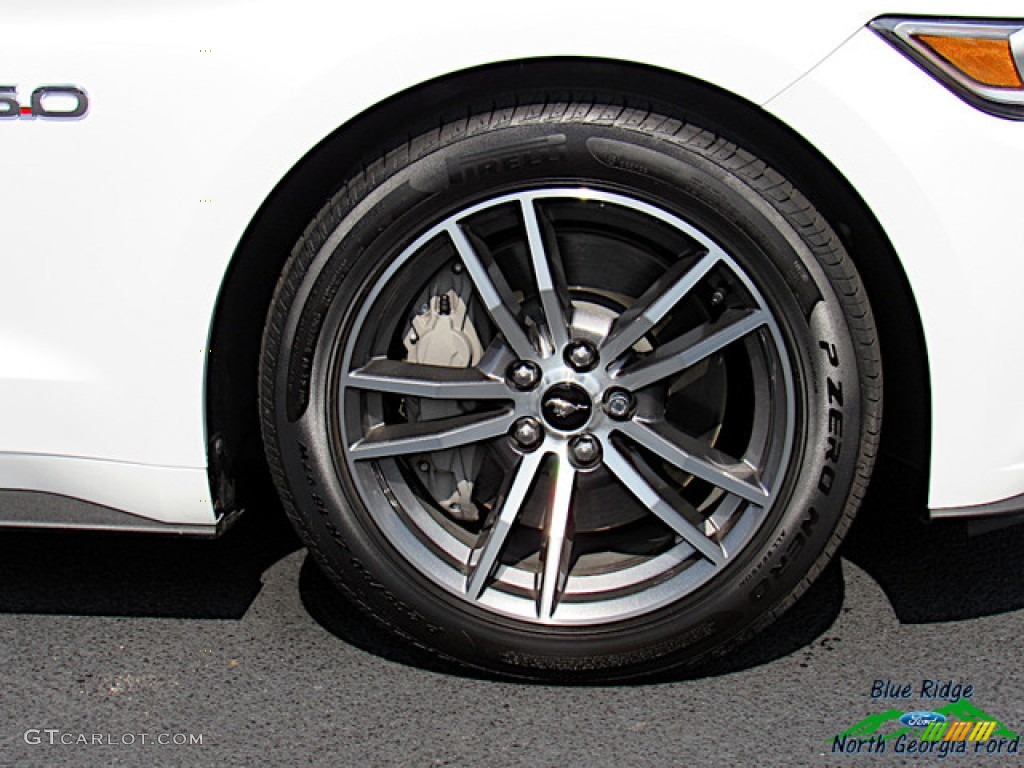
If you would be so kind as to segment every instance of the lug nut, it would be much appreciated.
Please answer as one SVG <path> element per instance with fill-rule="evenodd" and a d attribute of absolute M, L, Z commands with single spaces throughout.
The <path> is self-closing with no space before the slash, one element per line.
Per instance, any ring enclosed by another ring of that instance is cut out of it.
<path fill-rule="evenodd" d="M 612 419 L 619 420 L 625 420 L 631 417 L 636 407 L 636 401 L 633 394 L 623 389 L 610 390 L 605 396 L 604 405 L 604 410 Z"/>
<path fill-rule="evenodd" d="M 576 437 L 570 442 L 569 446 L 571 457 L 577 465 L 584 467 L 588 467 L 592 466 L 598 462 L 601 456 L 601 448 L 600 443 L 597 438 L 589 434 L 585 434 Z"/>
<path fill-rule="evenodd" d="M 565 361 L 575 370 L 579 372 L 584 372 L 589 371 L 596 367 L 598 360 L 598 352 L 590 342 L 577 340 L 570 343 L 566 348 L 564 354 Z"/>
<path fill-rule="evenodd" d="M 519 361 L 512 364 L 509 369 L 507 374 L 509 379 L 516 388 L 523 391 L 531 390 L 536 387 L 540 380 L 541 376 L 541 372 L 539 367 L 535 363 L 527 361 Z"/>
<path fill-rule="evenodd" d="M 528 451 L 533 450 L 539 446 L 544 437 L 544 432 L 543 427 L 538 420 L 530 417 L 522 417 L 513 424 L 511 430 L 511 436 L 519 448 Z"/>

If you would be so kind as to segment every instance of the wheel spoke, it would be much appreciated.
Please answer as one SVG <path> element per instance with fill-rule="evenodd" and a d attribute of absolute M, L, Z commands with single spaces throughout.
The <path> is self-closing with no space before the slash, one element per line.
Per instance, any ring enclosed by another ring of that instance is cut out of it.
<path fill-rule="evenodd" d="M 489 400 L 510 399 L 512 394 L 504 381 L 487 375 L 477 368 L 463 368 L 418 364 L 382 358 L 376 358 L 360 368 L 349 373 L 344 382 L 347 387 L 379 392 L 438 399 L 456 399 Z"/>
<path fill-rule="evenodd" d="M 464 231 L 457 223 L 449 224 L 446 229 L 488 313 L 509 346 L 520 359 L 527 360 L 537 358 L 537 353 L 518 320 L 521 311 L 521 307 L 494 261 L 472 244 Z"/>
<path fill-rule="evenodd" d="M 801 426 L 793 400 L 805 385 L 774 307 L 788 297 L 784 286 L 767 285 L 714 238 L 725 230 L 711 232 L 642 196 L 581 186 L 578 180 L 562 184 L 550 183 L 487 190 L 396 235 L 407 245 L 354 293 L 344 311 L 345 326 L 323 394 L 329 397 L 332 460 L 345 476 L 350 502 L 363 506 L 383 538 L 379 543 L 446 601 L 486 620 L 541 633 L 577 627 L 600 633 L 631 622 L 652 620 L 729 574 L 731 562 L 762 557 L 769 511 L 779 506 Z M 425 364 L 450 361 L 438 351 L 462 350 L 466 342 L 473 348 L 469 367 Z M 410 344 L 409 322 L 419 317 L 432 327 L 416 322 L 416 346 Z M 443 298 L 453 291 L 460 299 L 447 309 Z"/>
<path fill-rule="evenodd" d="M 555 350 L 562 350 L 569 343 L 569 329 L 571 322 L 571 304 L 556 240 L 549 224 L 538 212 L 534 200 L 524 197 L 520 203 L 525 226 L 529 251 L 539 295 L 551 342 Z"/>
<path fill-rule="evenodd" d="M 680 469 L 758 506 L 766 506 L 770 498 L 770 493 L 763 485 L 756 470 L 747 464 L 727 456 L 719 451 L 706 445 L 665 422 L 644 424 L 633 421 L 620 423 L 617 427 L 623 434 Z"/>
<path fill-rule="evenodd" d="M 606 466 L 633 495 L 653 514 L 672 529 L 696 550 L 716 566 L 724 564 L 726 555 L 720 546 L 709 538 L 678 511 L 676 507 L 666 501 L 665 494 L 659 492 L 610 441 L 606 441 L 604 459 Z"/>
<path fill-rule="evenodd" d="M 763 310 L 729 310 L 717 321 L 704 324 L 663 345 L 652 353 L 620 372 L 615 383 L 630 390 L 637 390 L 670 376 L 698 363 L 754 331 L 767 322 L 768 316 Z"/>
<path fill-rule="evenodd" d="M 538 574 L 536 587 L 538 617 L 542 620 L 551 620 L 567 584 L 572 546 L 572 512 L 571 507 L 576 471 L 566 458 L 560 456 L 555 472 L 555 482 L 549 506 L 545 518 L 545 536 L 540 555 L 541 561 L 541 570 Z"/>
<path fill-rule="evenodd" d="M 470 555 L 466 592 L 471 598 L 476 599 L 482 594 L 490 578 L 511 528 L 517 518 L 537 475 L 538 470 L 545 456 L 542 452 L 537 451 L 523 456 L 517 468 L 499 495 L 502 500 L 498 506 L 498 513 L 493 523 L 481 536 L 482 545 L 478 545 Z"/>
<path fill-rule="evenodd" d="M 695 264 L 683 259 L 677 262 L 624 312 L 614 322 L 606 338 L 599 349 L 602 359 L 611 362 L 639 341 L 670 312 L 721 259 L 717 250 L 704 254 Z"/>
<path fill-rule="evenodd" d="M 508 408 L 503 410 L 461 415 L 428 421 L 381 425 L 372 428 L 365 437 L 350 446 L 350 455 L 357 460 L 362 460 L 429 452 L 448 449 L 493 438 L 506 433 L 514 418 L 514 409 Z"/>

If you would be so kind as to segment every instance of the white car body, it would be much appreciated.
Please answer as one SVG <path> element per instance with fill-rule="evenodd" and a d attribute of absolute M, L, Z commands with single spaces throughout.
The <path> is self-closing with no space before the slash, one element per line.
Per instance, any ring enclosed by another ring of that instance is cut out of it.
<path fill-rule="evenodd" d="M 597 58 L 648 65 L 701 80 L 759 106 L 796 132 L 836 167 L 867 205 L 894 247 L 916 300 L 927 349 L 932 411 L 928 507 L 955 514 L 1024 494 L 1024 360 L 1016 352 L 1024 315 L 1018 215 L 1024 201 L 1017 181 L 1024 173 L 1024 124 L 985 114 L 964 103 L 865 26 L 885 13 L 1020 17 L 1020 3 L 991 0 L 967 5 L 947 1 L 758 3 L 730 0 L 708 5 L 520 1 L 510 13 L 467 1 L 436 4 L 188 1 L 172 4 L 7 0 L 0 8 L 6 39 L 0 51 L 0 85 L 16 85 L 23 104 L 39 85 L 72 83 L 88 92 L 89 111 L 81 120 L 18 119 L 0 122 L 4 158 L 0 356 L 0 488 L 67 496 L 182 530 L 215 530 L 219 517 L 210 488 L 205 396 L 211 328 L 224 278 L 256 213 L 291 169 L 328 136 L 391 97 L 430 81 L 488 63 L 555 57 Z M 57 520 L 0 514 L 9 524 L 75 526 L 74 515 Z M 85 527 L 132 527 L 90 520 Z"/>

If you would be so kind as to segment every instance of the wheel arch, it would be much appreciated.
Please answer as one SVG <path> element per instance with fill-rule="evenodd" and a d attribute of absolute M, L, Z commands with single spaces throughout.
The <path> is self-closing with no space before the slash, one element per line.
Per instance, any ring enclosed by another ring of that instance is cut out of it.
<path fill-rule="evenodd" d="M 840 172 L 799 134 L 756 105 L 702 81 L 647 66 L 608 60 L 555 58 L 502 63 L 459 72 L 423 84 L 381 102 L 338 128 L 298 161 L 264 201 L 238 243 L 221 286 L 211 327 L 205 394 L 211 488 L 218 511 L 229 511 L 243 506 L 257 493 L 269 492 L 268 471 L 262 456 L 257 405 L 257 373 L 263 326 L 277 281 L 291 248 L 320 209 L 366 158 L 382 156 L 396 144 L 476 110 L 510 108 L 537 100 L 592 100 L 689 118 L 758 154 L 802 190 L 834 227 L 862 274 L 878 325 L 885 377 L 881 455 L 912 466 L 927 480 L 931 431 L 930 384 L 923 330 L 910 285 L 891 244 L 870 209 Z"/>

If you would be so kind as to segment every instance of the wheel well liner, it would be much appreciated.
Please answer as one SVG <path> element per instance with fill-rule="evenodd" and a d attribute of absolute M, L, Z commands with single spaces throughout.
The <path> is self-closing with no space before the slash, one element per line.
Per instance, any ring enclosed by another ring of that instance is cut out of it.
<path fill-rule="evenodd" d="M 794 183 L 832 224 L 858 267 L 871 300 L 879 332 L 885 376 L 881 455 L 912 466 L 927 481 L 931 431 L 930 386 L 923 330 L 910 286 L 894 249 L 867 205 L 834 166 L 796 132 L 756 105 L 702 81 L 647 66 L 596 59 L 554 58 L 495 64 L 448 75 L 389 98 L 344 124 L 308 152 L 275 187 L 252 219 L 233 256 L 220 291 L 212 322 L 206 385 L 206 420 L 211 486 L 218 512 L 245 506 L 256 490 L 267 492 L 266 467 L 262 456 L 257 405 L 257 372 L 263 325 L 277 281 L 291 249 L 318 211 L 367 158 L 378 157 L 411 138 L 447 122 L 483 110 L 506 108 L 538 101 L 595 101 L 654 111 L 695 122 L 754 152 Z"/>

